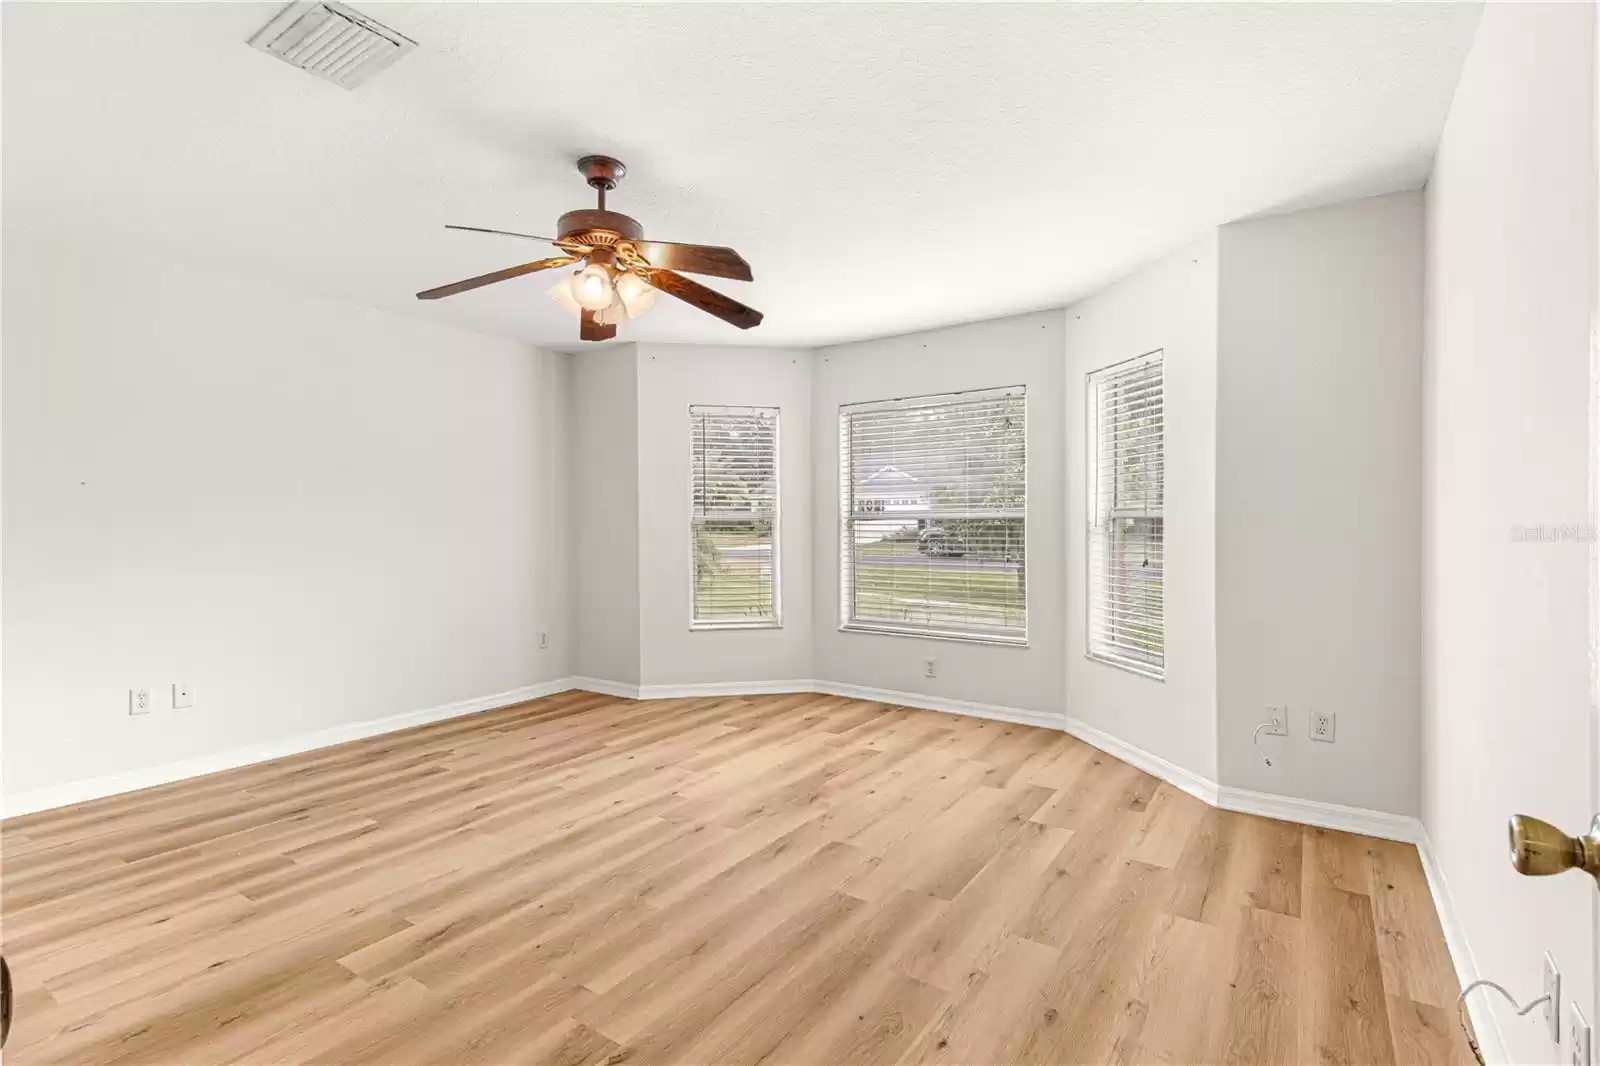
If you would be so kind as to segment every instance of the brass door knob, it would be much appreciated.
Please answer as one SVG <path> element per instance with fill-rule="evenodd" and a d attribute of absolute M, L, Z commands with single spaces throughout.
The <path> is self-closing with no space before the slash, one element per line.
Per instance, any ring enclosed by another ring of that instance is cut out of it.
<path fill-rule="evenodd" d="M 1543 876 L 1580 868 L 1600 880 L 1600 815 L 1592 823 L 1588 834 L 1581 837 L 1570 836 L 1548 823 L 1530 816 L 1519 814 L 1510 818 L 1509 833 L 1512 865 L 1519 873 L 1530 876 Z"/>

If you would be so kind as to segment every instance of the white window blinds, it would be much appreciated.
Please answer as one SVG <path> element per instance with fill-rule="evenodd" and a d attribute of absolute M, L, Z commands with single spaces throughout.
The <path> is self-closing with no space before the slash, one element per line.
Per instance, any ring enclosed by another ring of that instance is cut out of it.
<path fill-rule="evenodd" d="M 1026 390 L 1016 387 L 843 406 L 840 415 L 841 622 L 842 628 L 1020 644 L 1026 644 Z"/>
<path fill-rule="evenodd" d="M 695 628 L 730 628 L 778 625 L 778 408 L 693 406 L 688 410 L 691 445 L 690 526 L 693 589 L 691 626 Z"/>
<path fill-rule="evenodd" d="M 1163 361 L 1159 351 L 1094 372 L 1088 377 L 1089 486 L 1088 587 L 1088 655 L 1157 678 L 1164 676 L 1163 488 L 1164 466 Z"/>

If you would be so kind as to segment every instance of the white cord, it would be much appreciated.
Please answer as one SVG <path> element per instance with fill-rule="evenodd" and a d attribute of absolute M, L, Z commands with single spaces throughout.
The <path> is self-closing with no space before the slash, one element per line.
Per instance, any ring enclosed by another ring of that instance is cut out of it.
<path fill-rule="evenodd" d="M 1272 727 L 1274 723 L 1270 722 L 1264 722 L 1257 726 L 1252 735 L 1252 742 L 1257 752 L 1262 758 L 1266 766 L 1271 767 L 1272 763 L 1270 759 L 1261 748 L 1259 742 L 1259 736 L 1262 730 L 1267 729 Z"/>
<path fill-rule="evenodd" d="M 1464 988 L 1457 1000 L 1462 1002 L 1469 993 L 1480 987 L 1489 987 L 1500 993 L 1504 997 L 1516 1008 L 1515 1013 L 1519 1016 L 1524 1016 L 1531 1012 L 1534 1008 L 1546 1002 L 1551 998 L 1547 993 L 1531 1001 L 1525 1006 L 1518 1007 L 1516 999 L 1509 991 L 1499 984 L 1490 980 L 1482 979 L 1473 982 Z"/>
<path fill-rule="evenodd" d="M 1463 1010 L 1467 995 L 1479 987 L 1489 987 L 1498 992 L 1511 1003 L 1518 1017 L 1525 1016 L 1535 1008 L 1549 1001 L 1551 997 L 1547 993 L 1531 1001 L 1525 1006 L 1518 1006 L 1516 998 L 1506 989 L 1494 981 L 1481 979 L 1471 983 L 1463 989 L 1457 999 L 1458 1017 L 1468 1039 L 1469 1045 L 1480 1066 L 1485 1062 L 1479 1045 L 1468 1024 Z"/>

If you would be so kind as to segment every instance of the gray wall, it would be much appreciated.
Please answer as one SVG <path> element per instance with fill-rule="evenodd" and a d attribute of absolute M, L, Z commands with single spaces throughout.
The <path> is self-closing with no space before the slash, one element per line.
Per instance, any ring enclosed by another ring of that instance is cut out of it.
<path fill-rule="evenodd" d="M 528 347 L 109 247 L 60 243 L 8 232 L 4 278 L 3 752 L 7 795 L 213 756 L 336 727 L 493 695 L 567 675 L 567 590 L 560 483 L 564 360 Z M 152 688 L 155 710 L 129 716 L 128 689 Z M 192 686 L 194 707 L 171 709 L 172 683 Z"/>
<path fill-rule="evenodd" d="M 1216 467 L 1216 603 L 1219 771 L 1223 784 L 1403 814 L 1417 814 L 1420 686 L 1421 389 L 1423 254 L 1422 198 L 1415 191 L 1234 224 L 1221 228 Z M 1289 706 L 1289 736 L 1261 740 L 1274 757 L 1269 768 L 1255 752 L 1249 735 L 1271 706 Z M 1337 714 L 1336 740 L 1330 745 L 1309 740 L 1309 714 L 1314 710 Z"/>
<path fill-rule="evenodd" d="M 636 685 L 640 676 L 640 609 L 638 453 L 638 382 L 634 344 L 591 348 L 572 358 L 570 533 L 575 573 L 574 608 L 577 636 L 576 673 L 582 676 Z"/>

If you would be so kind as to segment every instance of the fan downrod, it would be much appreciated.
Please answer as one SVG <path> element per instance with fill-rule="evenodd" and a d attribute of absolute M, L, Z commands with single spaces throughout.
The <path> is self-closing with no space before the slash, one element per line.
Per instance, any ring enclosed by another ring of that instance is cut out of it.
<path fill-rule="evenodd" d="M 601 155 L 587 155 L 577 160 L 577 168 L 598 195 L 598 208 L 571 211 L 562 215 L 557 223 L 558 237 L 593 246 L 608 247 L 619 241 L 639 241 L 643 235 L 642 226 L 631 217 L 606 209 L 606 196 L 608 191 L 615 188 L 626 173 L 625 165 L 613 157 Z"/>

